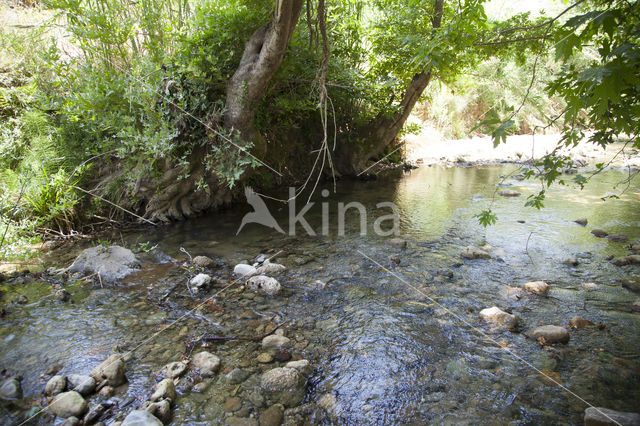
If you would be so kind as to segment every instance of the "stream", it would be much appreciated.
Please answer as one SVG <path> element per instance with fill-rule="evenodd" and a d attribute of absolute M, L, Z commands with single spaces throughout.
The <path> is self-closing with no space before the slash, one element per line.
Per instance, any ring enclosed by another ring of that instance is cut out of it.
<path fill-rule="evenodd" d="M 547 379 L 552 377 L 588 403 L 621 411 L 637 412 L 640 390 L 640 265 L 614 266 L 607 257 L 629 255 L 629 243 L 640 240 L 640 181 L 618 185 L 615 198 L 601 199 L 629 175 L 620 169 L 598 173 L 582 191 L 571 185 L 550 188 L 543 210 L 525 207 L 526 197 L 539 191 L 539 183 L 512 178 L 523 171 L 516 165 L 463 167 L 429 166 L 364 182 L 338 182 L 337 192 L 325 197 L 317 189 L 314 206 L 305 217 L 318 236 L 310 236 L 302 226 L 288 236 L 257 224 L 248 224 L 236 235 L 247 204 L 182 223 L 114 236 L 112 243 L 141 249 L 142 268 L 117 286 L 68 281 L 64 284 L 72 299 L 64 303 L 49 296 L 57 278 L 35 272 L 0 283 L 2 302 L 7 312 L 0 320 L 0 364 L 3 376 L 20 375 L 24 399 L 0 404 L 0 424 L 20 424 L 44 403 L 45 369 L 57 364 L 61 374 L 87 374 L 114 352 L 126 353 L 126 383 L 111 398 L 121 407 L 103 421 L 107 424 L 120 420 L 150 397 L 163 366 L 190 353 L 188 341 L 206 335 L 260 337 L 282 323 L 279 331 L 292 340 L 291 359 L 307 359 L 313 368 L 302 404 L 284 411 L 284 424 L 581 424 L 587 404 Z M 260 391 L 260 374 L 287 362 L 259 363 L 260 341 L 232 340 L 210 343 L 208 349 L 222 359 L 219 373 L 209 380 L 190 372 L 179 381 L 170 425 L 253 424 L 270 405 Z M 233 284 L 233 265 L 252 261 L 262 253 L 288 268 L 276 277 L 284 289 L 273 297 L 253 292 L 241 281 Z M 544 346 L 523 332 L 547 324 L 565 327 L 575 315 L 595 323 L 593 327 L 570 329 L 570 343 Z M 213 258 L 216 265 L 209 268 L 213 286 L 192 296 L 183 283 L 190 271 L 180 265 L 197 254 Z M 400 237 L 408 242 L 405 249 L 389 244 L 390 237 L 373 233 L 375 219 L 390 212 L 375 206 L 384 201 L 398 205 Z M 519 317 L 518 332 L 492 328 L 478 319 L 479 311 L 494 305 Z M 345 215 L 345 236 L 338 236 L 338 204 L 356 201 L 366 206 L 366 233 L 354 208 Z M 45 256 L 48 266 L 67 267 L 86 245 L 78 244 L 74 249 L 54 250 Z M 552 287 L 547 297 L 518 291 L 527 282 L 543 280 Z M 492 259 L 463 260 L 459 254 L 466 246 L 485 247 Z M 287 231 L 288 207 L 278 202 L 266 202 L 279 224 Z M 485 230 L 474 215 L 490 207 L 499 221 Z M 616 242 L 590 234 L 596 228 L 628 237 L 628 242 Z M 44 411 L 28 424 L 58 424 L 63 421 Z M 328 235 L 322 235 L 322 202 L 329 210 Z M 501 197 L 496 192 L 505 189 L 519 191 L 520 197 Z M 18 293 L 27 297 L 27 304 L 10 304 Z M 573 222 L 587 217 L 587 227 Z M 90 408 L 102 396 L 88 400 Z"/>

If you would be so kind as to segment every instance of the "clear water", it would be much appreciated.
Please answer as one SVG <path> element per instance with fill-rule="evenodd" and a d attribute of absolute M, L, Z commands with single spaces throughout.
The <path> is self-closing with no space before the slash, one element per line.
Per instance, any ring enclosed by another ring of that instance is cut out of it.
<path fill-rule="evenodd" d="M 180 246 L 194 255 L 207 255 L 223 259 L 227 266 L 213 270 L 220 283 L 194 301 L 182 284 L 164 304 L 160 296 L 186 274 L 177 264 L 147 265 L 124 286 L 104 288 L 82 284 L 70 286 L 73 304 L 38 298 L 50 294 L 50 284 L 37 280 L 21 287 L 5 286 L 5 301 L 18 291 L 31 300 L 27 306 L 12 306 L 2 321 L 0 363 L 9 373 L 22 374 L 25 401 L 3 407 L 2 417 L 9 423 L 18 423 L 33 400 L 40 400 L 45 381 L 39 377 L 50 363 L 62 363 L 62 373 L 87 373 L 114 350 L 136 350 L 127 364 L 128 385 L 117 393 L 119 404 L 130 403 L 106 422 L 112 422 L 149 398 L 162 366 L 183 356 L 186 340 L 206 334 L 252 337 L 261 335 L 266 324 L 288 320 L 283 332 L 297 344 L 292 356 L 309 359 L 315 369 L 304 405 L 287 413 L 288 422 L 356 424 L 410 423 L 451 424 L 580 424 L 586 404 L 558 387 L 545 384 L 532 366 L 559 380 L 590 404 L 626 411 L 636 411 L 640 390 L 640 314 L 633 304 L 640 297 L 621 285 L 623 280 L 639 281 L 639 266 L 615 267 L 604 258 L 628 254 L 625 244 L 596 238 L 589 232 L 594 228 L 627 235 L 630 241 L 640 240 L 640 186 L 636 180 L 618 199 L 600 200 L 626 174 L 611 170 L 596 176 L 583 192 L 569 186 L 550 189 L 545 210 L 524 207 L 525 197 L 539 190 L 535 183 L 506 178 L 503 182 L 524 195 L 506 199 L 495 194 L 502 177 L 519 171 L 517 165 L 465 168 L 426 167 L 395 177 L 360 183 L 339 183 L 337 195 L 316 198 L 317 206 L 305 216 L 315 230 L 321 229 L 321 203 L 326 201 L 331 212 L 330 235 L 310 237 L 300 227 L 296 237 L 283 236 L 258 225 L 248 225 L 236 236 L 245 207 L 162 228 L 121 237 L 129 244 L 150 241 L 162 252 L 184 261 Z M 222 371 L 204 391 L 192 389 L 202 379 L 191 374 L 181 382 L 172 424 L 218 424 L 230 420 L 221 405 L 232 395 L 241 398 L 243 406 L 234 417 L 256 417 L 264 410 L 258 390 L 260 373 L 280 363 L 261 365 L 255 359 L 260 352 L 258 342 L 234 341 L 213 344 L 209 349 L 222 357 Z M 276 260 L 289 268 L 279 279 L 285 290 L 274 298 L 258 296 L 238 284 L 222 292 L 213 306 L 206 305 L 183 318 L 184 314 L 230 282 L 230 271 L 237 262 L 280 251 Z M 544 348 L 521 333 L 493 331 L 477 319 L 479 310 L 495 305 L 520 317 L 522 331 L 546 324 L 565 326 L 576 314 L 604 327 L 570 330 L 570 344 Z M 401 236 L 409 242 L 406 250 L 396 249 L 371 232 L 374 219 L 387 211 L 376 210 L 376 202 L 396 202 L 401 214 Z M 337 202 L 359 201 L 367 206 L 369 235 L 360 235 L 358 215 L 347 214 L 346 237 L 337 237 Z M 500 259 L 464 261 L 458 256 L 464 246 L 489 244 Z M 546 280 L 552 287 L 549 297 L 526 295 L 516 298 L 512 289 L 532 280 Z M 479 225 L 473 215 L 490 206 L 500 221 L 486 230 Z M 237 385 L 224 378 L 232 368 L 244 369 L 247 379 Z M 286 226 L 287 207 L 273 202 L 270 207 L 282 227 Z M 47 413 L 37 417 L 35 423 L 48 424 L 54 421 Z M 561 263 L 571 256 L 580 258 L 577 268 Z M 572 222 L 582 216 L 590 221 L 586 228 Z M 330 282 L 323 290 L 314 287 L 315 280 Z M 59 259 L 67 260 L 75 253 L 58 253 Z M 389 273 L 386 268 L 410 283 L 410 287 Z M 388 258 L 394 254 L 401 258 L 398 266 Z M 597 283 L 595 290 L 583 287 L 586 282 Z M 453 274 L 453 278 L 442 277 L 441 269 Z M 176 325 L 166 328 L 173 320 L 183 317 Z M 362 254 L 385 266 L 384 270 Z"/>

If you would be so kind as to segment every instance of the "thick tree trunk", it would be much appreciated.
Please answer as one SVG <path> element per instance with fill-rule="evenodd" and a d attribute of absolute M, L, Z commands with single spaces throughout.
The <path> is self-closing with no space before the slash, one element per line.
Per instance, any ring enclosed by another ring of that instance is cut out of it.
<path fill-rule="evenodd" d="M 262 146 L 262 139 L 255 130 L 254 121 L 257 110 L 271 80 L 283 61 L 288 44 L 298 21 L 304 0 L 277 0 L 272 22 L 256 31 L 246 43 L 244 52 L 239 66 L 227 85 L 226 112 L 224 119 L 224 125 L 227 130 L 237 132 L 243 140 L 254 143 L 256 154 L 263 155 L 266 147 Z"/>
<path fill-rule="evenodd" d="M 372 122 L 358 132 L 358 141 L 356 148 L 352 145 L 341 153 L 338 163 L 339 171 L 344 174 L 355 174 L 365 169 L 365 165 L 369 160 L 382 154 L 387 147 L 393 143 L 420 97 L 430 82 L 432 75 L 431 71 L 426 72 L 422 71 L 414 76 L 403 96 L 396 113 L 392 114 L 380 115 Z M 441 25 L 444 4 L 444 0 L 435 0 L 434 8 L 433 29 L 438 29 Z"/>

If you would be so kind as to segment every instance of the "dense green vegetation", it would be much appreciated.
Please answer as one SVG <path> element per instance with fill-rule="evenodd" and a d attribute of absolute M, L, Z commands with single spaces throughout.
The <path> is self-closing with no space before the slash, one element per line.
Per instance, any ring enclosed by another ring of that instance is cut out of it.
<path fill-rule="evenodd" d="M 572 144 L 587 136 L 604 145 L 626 134 L 637 147 L 638 118 L 638 34 L 640 25 L 634 2 L 608 0 L 579 2 L 567 6 L 570 12 L 556 19 L 518 14 L 498 23 L 487 18 L 482 1 L 346 0 L 325 1 L 279 0 L 186 1 L 52 0 L 40 6 L 51 16 L 43 25 L 30 30 L 2 27 L 0 90 L 0 203 L 3 256 L 20 256 L 24 241 L 42 236 L 68 235 L 81 226 L 133 217 L 122 209 L 157 221 L 186 217 L 233 200 L 241 181 L 257 187 L 304 181 L 309 176 L 356 173 L 369 161 L 388 153 L 418 100 L 423 99 L 422 114 L 437 123 L 451 137 L 462 137 L 472 131 L 492 133 L 498 142 L 511 131 L 526 132 L 553 125 L 565 132 L 563 143 Z M 292 29 L 290 35 L 275 41 L 283 49 L 254 90 L 251 74 L 241 74 L 243 61 L 254 61 L 252 71 L 269 60 L 249 55 L 247 40 L 267 43 L 280 26 Z M 552 183 L 569 160 L 553 155 L 540 164 L 545 185 Z M 234 117 L 230 105 L 240 105 L 246 116 Z M 291 12 L 286 23 L 273 14 L 275 10 Z"/>

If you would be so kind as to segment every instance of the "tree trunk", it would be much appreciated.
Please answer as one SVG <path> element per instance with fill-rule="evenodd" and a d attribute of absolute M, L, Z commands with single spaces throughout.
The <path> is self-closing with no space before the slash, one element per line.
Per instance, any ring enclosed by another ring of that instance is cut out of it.
<path fill-rule="evenodd" d="M 356 147 L 351 146 L 346 153 L 342 153 L 338 166 L 340 172 L 346 174 L 355 174 L 365 169 L 366 162 L 383 153 L 386 148 L 393 143 L 420 97 L 430 82 L 432 75 L 431 71 L 426 72 L 422 71 L 414 75 L 412 80 L 404 94 L 396 113 L 389 115 L 380 115 L 359 132 L 359 140 Z M 435 0 L 434 8 L 433 27 L 434 31 L 440 27 L 443 13 L 444 0 Z"/>
<path fill-rule="evenodd" d="M 288 44 L 298 21 L 302 6 L 304 0 L 277 0 L 272 22 L 256 31 L 248 40 L 239 66 L 227 85 L 226 112 L 224 119 L 224 125 L 227 130 L 237 132 L 243 140 L 254 143 L 256 155 L 263 156 L 266 149 L 261 138 L 255 130 L 254 121 L 257 110 L 271 80 L 283 61 Z"/>

